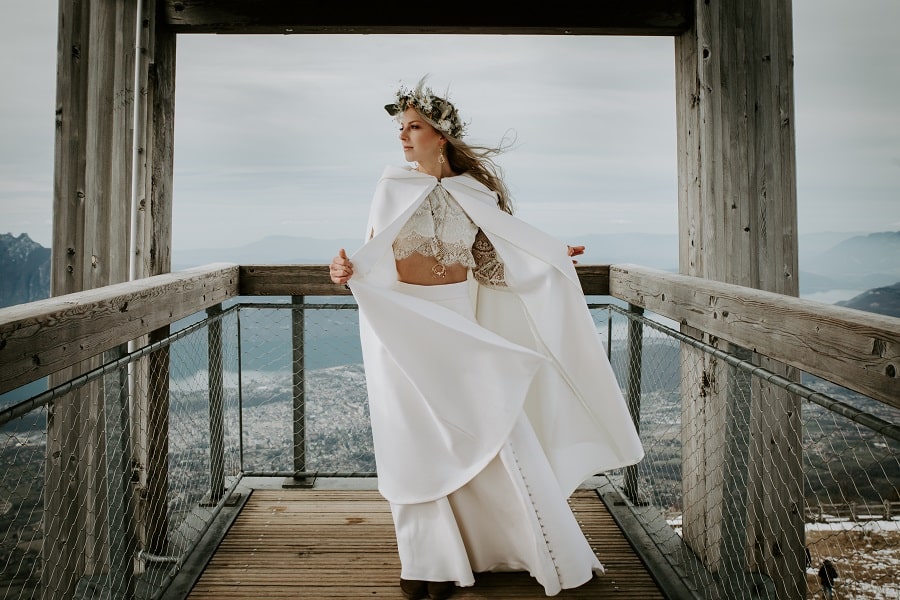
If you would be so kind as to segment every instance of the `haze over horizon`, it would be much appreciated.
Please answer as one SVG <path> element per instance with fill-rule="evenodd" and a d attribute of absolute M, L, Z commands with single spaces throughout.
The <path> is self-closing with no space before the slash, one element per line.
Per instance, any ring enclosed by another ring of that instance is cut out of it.
<path fill-rule="evenodd" d="M 515 135 L 516 147 L 500 157 L 520 217 L 558 237 L 631 232 L 673 235 L 677 230 L 673 41 L 669 38 L 566 36 L 178 36 L 173 252 L 222 246 L 239 247 L 275 235 L 313 236 L 326 239 L 361 238 L 373 186 L 385 164 L 403 164 L 394 123 L 383 110 L 401 82 L 411 86 L 426 72 L 435 91 L 448 90 L 469 125 L 471 141 L 495 145 L 507 133 Z M 894 40 L 900 5 L 894 0 L 871 0 L 855 11 L 839 0 L 794 0 L 795 94 L 799 235 L 823 232 L 873 233 L 900 229 L 900 50 Z M 57 7 L 54 3 L 17 3 L 7 7 L 0 28 L 0 75 L 12 91 L 0 97 L 0 230 L 25 234 L 46 247 L 51 241 Z"/>

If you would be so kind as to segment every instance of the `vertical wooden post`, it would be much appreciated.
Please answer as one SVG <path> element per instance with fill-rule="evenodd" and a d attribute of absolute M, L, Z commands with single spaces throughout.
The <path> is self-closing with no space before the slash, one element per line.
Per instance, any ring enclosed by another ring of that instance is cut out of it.
<path fill-rule="evenodd" d="M 766 0 L 750 3 L 695 1 L 695 27 L 676 38 L 676 94 L 678 139 L 680 267 L 681 273 L 797 296 L 798 290 L 791 0 Z M 747 571 L 762 572 L 772 578 L 778 598 L 802 598 L 805 592 L 799 400 L 756 380 L 746 387 L 751 404 L 748 482 L 743 490 L 737 490 L 721 475 L 729 456 L 740 455 L 718 415 L 738 415 L 741 407 L 728 405 L 742 394 L 728 394 L 730 373 L 685 347 L 686 364 L 702 364 L 701 372 L 683 380 L 683 421 L 694 440 L 685 449 L 685 538 L 700 555 L 715 565 L 730 534 L 723 531 L 724 511 L 705 506 L 699 495 L 732 506 L 737 500 L 746 504 L 747 525 L 743 540 Z M 753 361 L 794 379 L 797 373 L 754 355 Z M 723 498 L 725 494 L 742 494 L 739 498 Z M 709 338 L 709 342 L 723 347 L 722 341 Z"/>
<path fill-rule="evenodd" d="M 83 245 L 83 227 L 84 170 L 81 163 L 85 160 L 86 95 L 87 85 L 89 2 L 60 0 L 58 30 L 53 213 L 53 239 L 51 253 L 51 294 L 60 295 L 81 290 L 83 262 L 79 259 Z M 81 506 L 76 483 L 79 479 L 77 437 L 63 434 L 78 423 L 77 399 L 68 394 L 52 402 L 48 408 L 47 460 L 45 469 L 44 532 L 41 579 L 42 598 L 71 597 L 84 566 L 80 551 L 84 544 L 77 507 Z M 74 368 L 50 377 L 50 385 L 54 386 L 75 374 Z"/>
<path fill-rule="evenodd" d="M 172 195 L 173 191 L 175 96 L 176 68 L 176 36 L 166 25 L 162 16 L 162 2 L 157 0 L 148 0 L 149 13 L 153 19 L 151 49 L 153 59 L 149 74 L 149 83 L 147 91 L 148 113 L 149 122 L 146 127 L 146 151 L 149 177 L 145 182 L 144 197 L 149 198 L 150 226 L 142 251 L 148 256 L 148 276 L 171 272 Z"/>
<path fill-rule="evenodd" d="M 111 0 L 61 0 L 59 4 L 53 243 L 51 263 L 51 291 L 55 296 L 126 281 L 131 194 L 132 154 L 131 150 L 136 11 L 134 3 Z M 107 505 L 103 387 L 93 383 L 51 404 L 48 423 L 42 592 L 46 598 L 72 597 L 80 578 L 108 569 Z M 52 377 L 50 383 L 54 385 L 98 364 L 99 358 Z"/>
<path fill-rule="evenodd" d="M 171 272 L 171 236 L 173 171 L 176 35 L 166 26 L 161 14 L 163 5 L 155 0 L 145 0 L 141 17 L 141 64 L 138 76 L 140 108 L 138 112 L 136 206 L 135 278 L 147 277 Z M 136 462 L 144 468 L 139 472 L 138 511 L 138 534 L 144 547 L 151 553 L 163 554 L 167 550 L 169 390 L 169 347 L 164 347 L 150 356 L 135 388 L 139 391 L 134 398 L 134 433 Z M 152 343 L 166 338 L 170 331 L 168 326 L 150 333 L 147 342 Z"/>

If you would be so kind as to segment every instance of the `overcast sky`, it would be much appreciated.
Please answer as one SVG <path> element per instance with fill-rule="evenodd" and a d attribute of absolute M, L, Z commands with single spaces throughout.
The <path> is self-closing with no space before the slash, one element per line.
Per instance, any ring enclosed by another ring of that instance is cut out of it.
<path fill-rule="evenodd" d="M 677 233 L 673 40 L 669 38 L 460 36 L 204 36 L 178 37 L 173 250 L 240 246 L 274 234 L 329 238 L 362 237 L 373 185 L 386 164 L 403 164 L 395 122 L 383 111 L 401 82 L 411 86 L 426 72 L 435 91 L 448 91 L 468 125 L 469 141 L 491 145 L 513 133 L 517 145 L 500 159 L 520 217 L 561 238 L 608 232 Z M 897 0 L 793 0 L 799 233 L 900 230 L 900 45 L 896 44 L 900 5 Z M 57 2 L 2 0 L 0 29 L 0 233 L 26 233 L 46 247 L 51 243 Z"/>

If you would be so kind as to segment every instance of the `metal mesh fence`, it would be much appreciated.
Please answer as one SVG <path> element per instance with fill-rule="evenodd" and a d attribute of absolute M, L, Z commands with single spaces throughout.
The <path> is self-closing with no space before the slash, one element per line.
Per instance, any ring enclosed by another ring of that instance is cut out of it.
<path fill-rule="evenodd" d="M 293 304 L 287 301 L 265 304 L 241 302 L 225 312 L 177 324 L 173 336 L 150 341 L 130 353 L 109 353 L 88 375 L 67 380 L 59 387 L 0 413 L 0 458 L 4 462 L 0 489 L 0 598 L 158 598 L 213 520 L 239 479 L 246 475 L 375 475 L 355 304 Z M 646 457 L 637 467 L 606 474 L 632 498 L 632 511 L 662 557 L 697 598 L 747 597 L 747 590 L 776 597 L 747 543 L 748 530 L 781 531 L 785 527 L 748 508 L 751 503 L 781 513 L 788 494 L 763 498 L 750 466 L 766 463 L 752 460 L 761 431 L 775 438 L 794 429 L 800 436 L 802 474 L 777 482 L 780 487 L 799 486 L 801 533 L 784 544 L 809 548 L 809 561 L 784 579 L 795 584 L 788 597 L 818 597 L 818 568 L 826 556 L 838 566 L 838 598 L 898 598 L 900 591 L 893 575 L 900 561 L 898 529 L 900 461 L 896 410 L 803 375 L 797 414 L 791 414 L 791 396 L 764 370 L 747 370 L 744 352 L 733 356 L 686 343 L 679 332 L 605 304 L 592 310 L 597 328 L 607 343 L 613 368 L 638 418 Z M 776 450 L 769 454 L 773 473 L 792 458 Z M 758 413 L 781 414 L 785 423 L 759 420 Z M 711 461 L 719 480 L 708 482 Z M 82 549 L 62 555 L 56 547 Z"/>
<path fill-rule="evenodd" d="M 83 375 L 58 374 L 62 384 L 14 406 L 4 407 L 0 438 L 0 455 L 4 466 L 0 489 L 0 597 L 53 599 L 158 598 L 204 533 L 240 475 L 238 399 L 236 382 L 236 317 L 232 313 L 185 326 L 178 334 L 129 353 L 122 349 L 108 353 L 82 367 Z"/>
<path fill-rule="evenodd" d="M 812 402 L 804 404 L 804 433 L 803 446 L 804 464 L 806 539 L 809 555 L 807 577 L 811 590 L 820 588 L 817 573 L 825 559 L 831 560 L 838 572 L 834 587 L 837 598 L 877 599 L 900 599 L 900 490 L 900 442 L 897 438 L 856 422 L 841 414 Z M 873 417 L 892 423 L 900 423 L 900 411 L 856 393 L 805 374 L 802 382 L 809 387 Z"/>
<path fill-rule="evenodd" d="M 900 584 L 895 576 L 900 563 L 900 427 L 900 411 L 805 373 L 791 391 L 801 395 L 793 405 L 779 378 L 744 361 L 750 354 L 739 350 L 727 360 L 701 347 L 683 344 L 664 318 L 657 324 L 612 307 L 610 322 L 611 362 L 624 389 L 635 388 L 634 373 L 640 373 L 640 433 L 647 456 L 635 467 L 638 493 L 631 508 L 657 549 L 696 598 L 823 598 L 818 572 L 826 558 L 839 570 L 834 584 L 835 598 L 867 600 L 900 598 Z M 802 522 L 799 535 L 782 540 L 786 545 L 807 550 L 795 573 L 783 573 L 777 582 L 763 574 L 750 540 L 756 530 L 761 537 L 775 537 L 791 528 L 775 521 L 774 515 L 793 512 Z M 804 454 L 796 479 L 781 479 L 780 464 L 791 462 L 791 457 L 781 452 L 781 442 L 794 431 Z M 629 362 L 628 346 L 629 324 L 642 319 L 640 368 Z M 774 478 L 775 494 L 759 489 L 760 464 Z M 768 467 L 760 458 L 760 442 L 774 446 Z M 609 475 L 619 486 L 627 487 L 628 473 L 624 470 Z M 803 498 L 800 509 L 785 504 L 793 497 Z M 702 403 L 702 410 L 692 410 L 691 403 Z M 685 510 L 692 503 L 701 505 L 699 510 Z M 790 414 L 796 404 L 800 414 Z M 719 479 L 710 482 L 710 471 Z M 684 521 L 692 513 L 694 522 Z"/>
<path fill-rule="evenodd" d="M 246 304 L 240 309 L 244 449 L 243 464 L 246 475 L 297 474 L 375 476 L 375 464 L 368 410 L 366 386 L 359 341 L 358 316 L 355 304 Z"/>

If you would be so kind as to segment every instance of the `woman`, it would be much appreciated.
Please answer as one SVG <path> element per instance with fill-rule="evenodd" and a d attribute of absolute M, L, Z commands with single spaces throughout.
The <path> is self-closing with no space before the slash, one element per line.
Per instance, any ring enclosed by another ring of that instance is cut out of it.
<path fill-rule="evenodd" d="M 400 88 L 395 102 L 384 108 L 399 121 L 403 156 L 413 167 L 387 167 L 376 187 L 364 244 L 350 259 L 342 248 L 330 265 L 331 280 L 350 287 L 358 303 L 379 489 L 391 506 L 401 564 L 400 586 L 405 598 L 447 598 L 457 586 L 474 586 L 474 572 L 528 571 L 550 596 L 585 583 L 603 569 L 572 514 L 566 499 L 585 479 L 601 471 L 636 463 L 644 453 L 588 310 L 571 258 L 582 253 L 584 248 L 567 246 L 513 217 L 507 191 L 491 157 L 501 151 L 463 143 L 464 126 L 453 104 L 424 86 L 424 77 L 415 89 Z"/>

